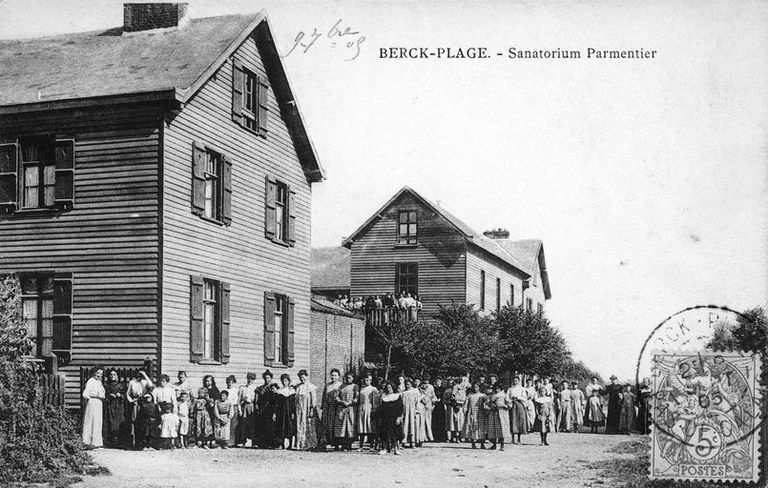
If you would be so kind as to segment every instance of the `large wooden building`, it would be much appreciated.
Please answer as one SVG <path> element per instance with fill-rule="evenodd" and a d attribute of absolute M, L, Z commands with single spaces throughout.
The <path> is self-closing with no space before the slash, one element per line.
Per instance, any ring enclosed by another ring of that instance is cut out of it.
<path fill-rule="evenodd" d="M 552 298 L 542 242 L 538 240 L 511 240 L 507 231 L 500 229 L 479 233 L 438 205 L 430 201 L 407 186 L 399 191 L 345 240 L 341 245 L 351 250 L 350 279 L 350 294 L 355 297 L 404 292 L 421 296 L 425 314 L 434 314 L 440 305 L 455 303 L 474 304 L 484 315 L 509 303 L 539 313 L 544 313 L 546 300 Z"/>
<path fill-rule="evenodd" d="M 220 377 L 269 367 L 277 373 L 309 367 L 311 186 L 325 176 L 306 131 L 274 43 L 265 13 L 190 19 L 185 4 L 125 4 L 122 28 L 37 39 L 0 42 L 0 273 L 17 273 L 22 280 L 24 316 L 40 357 L 55 354 L 67 379 L 67 403 L 78 405 L 78 368 L 94 366 L 140 366 L 149 358 L 167 375 L 185 369 L 194 383 L 207 373 Z"/>

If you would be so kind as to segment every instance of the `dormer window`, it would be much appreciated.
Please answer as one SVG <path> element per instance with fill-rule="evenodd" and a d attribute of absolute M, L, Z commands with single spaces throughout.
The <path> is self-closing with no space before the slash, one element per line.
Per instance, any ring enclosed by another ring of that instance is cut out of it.
<path fill-rule="evenodd" d="M 408 210 L 406 211 L 400 211 L 398 221 L 397 245 L 413 245 L 417 244 L 417 232 L 418 228 L 417 219 L 417 211 Z"/>

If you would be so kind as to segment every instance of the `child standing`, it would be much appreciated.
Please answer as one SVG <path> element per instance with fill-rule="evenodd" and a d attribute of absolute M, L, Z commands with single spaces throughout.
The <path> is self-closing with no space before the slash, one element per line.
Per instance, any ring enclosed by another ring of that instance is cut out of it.
<path fill-rule="evenodd" d="M 178 435 L 178 447 L 185 448 L 187 447 L 187 437 L 189 433 L 190 413 L 189 394 L 185 391 L 180 391 L 177 415 L 179 419 Z"/>
<path fill-rule="evenodd" d="M 206 388 L 199 388 L 198 395 L 192 406 L 192 417 L 194 420 L 194 434 L 197 446 L 207 449 L 213 433 L 210 415 L 208 409 L 208 393 Z"/>
<path fill-rule="evenodd" d="M 491 389 L 491 393 L 487 402 L 488 408 L 488 414 L 487 437 L 492 443 L 490 450 L 496 449 L 497 441 L 500 445 L 500 450 L 503 451 L 505 447 L 505 441 L 510 432 L 509 415 L 509 405 L 506 393 L 503 392 L 499 383 L 495 383 Z"/>
<path fill-rule="evenodd" d="M 554 431 L 555 423 L 555 415 L 553 407 L 553 391 L 547 388 L 546 384 L 541 384 L 537 381 L 538 386 L 537 391 L 537 395 L 535 399 L 536 417 L 534 428 L 540 433 L 541 441 L 541 445 L 549 446 L 547 439 L 548 433 Z"/>
<path fill-rule="evenodd" d="M 596 389 L 592 389 L 588 404 L 586 418 L 586 422 L 590 425 L 591 433 L 597 433 L 599 428 L 605 424 L 605 417 L 603 411 L 603 405 L 602 398 L 600 395 L 600 390 Z"/>
<path fill-rule="evenodd" d="M 178 435 L 179 425 L 179 417 L 174 411 L 173 404 L 169 402 L 165 402 L 161 404 L 160 403 L 163 413 L 160 419 L 160 436 L 159 449 L 174 449 L 175 441 Z"/>
<path fill-rule="evenodd" d="M 234 406 L 230 403 L 228 398 L 229 392 L 225 389 L 220 391 L 220 399 L 216 400 L 214 408 L 215 420 L 214 424 L 215 438 L 216 442 L 222 449 L 226 449 L 227 445 L 230 440 L 230 425 L 235 413 Z"/>
<path fill-rule="evenodd" d="M 143 396 L 139 402 L 139 409 L 137 416 L 135 427 L 136 444 L 135 448 L 138 450 L 150 449 L 154 450 L 158 433 L 159 413 L 157 404 L 154 403 L 152 394 L 148 393 Z"/>

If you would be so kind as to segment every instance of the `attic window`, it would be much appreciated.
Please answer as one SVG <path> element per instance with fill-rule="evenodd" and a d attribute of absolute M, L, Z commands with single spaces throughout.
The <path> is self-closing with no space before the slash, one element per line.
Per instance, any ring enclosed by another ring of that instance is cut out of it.
<path fill-rule="evenodd" d="M 233 120 L 240 125 L 264 137 L 267 135 L 269 111 L 268 107 L 269 93 L 269 85 L 266 77 L 256 74 L 255 70 L 247 68 L 238 60 L 233 60 L 233 91 L 232 114 Z"/>

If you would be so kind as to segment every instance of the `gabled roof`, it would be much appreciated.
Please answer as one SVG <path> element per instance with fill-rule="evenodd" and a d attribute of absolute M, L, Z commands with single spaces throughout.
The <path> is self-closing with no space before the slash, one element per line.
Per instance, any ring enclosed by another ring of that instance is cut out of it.
<path fill-rule="evenodd" d="M 351 262 L 351 251 L 343 247 L 325 247 L 321 248 L 312 248 L 311 253 L 311 287 L 314 289 L 332 289 L 349 288 L 351 284 L 350 272 Z"/>
<path fill-rule="evenodd" d="M 536 265 L 538 264 L 542 279 L 542 284 L 544 291 L 545 299 L 551 299 L 551 292 L 544 254 L 543 244 L 541 240 L 535 239 L 520 240 L 502 239 L 498 239 L 494 242 L 501 247 L 508 253 L 515 256 L 522 264 L 531 276 L 536 272 Z"/>
<path fill-rule="evenodd" d="M 0 41 L 0 114 L 50 109 L 59 106 L 72 106 L 75 101 L 82 104 L 110 103 L 117 97 L 132 97 L 156 95 L 155 99 L 167 98 L 185 104 L 263 22 L 265 30 L 259 38 L 265 45 L 264 62 L 268 65 L 268 74 L 283 111 L 305 172 L 312 182 L 324 179 L 324 172 L 307 133 L 272 38 L 267 15 L 263 10 L 257 13 L 193 19 L 182 28 L 141 31 L 124 34 L 121 28 L 32 39 Z"/>
<path fill-rule="evenodd" d="M 531 276 L 529 268 L 519 261 L 515 255 L 509 253 L 496 243 L 496 239 L 489 239 L 438 205 L 429 200 L 408 186 L 404 186 L 377 211 L 347 238 L 341 244 L 349 249 L 356 238 L 382 217 L 383 213 L 405 193 L 409 193 L 426 206 L 449 222 L 466 240 L 468 244 L 473 245 L 487 252 L 526 275 Z"/>

